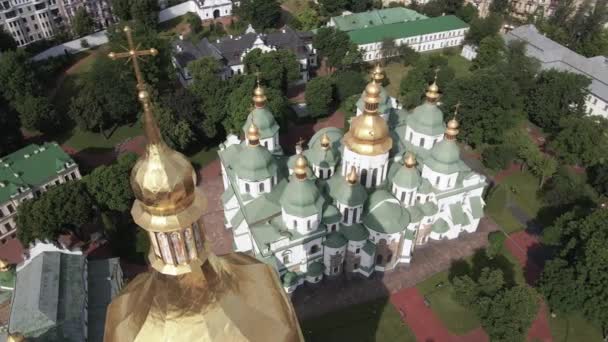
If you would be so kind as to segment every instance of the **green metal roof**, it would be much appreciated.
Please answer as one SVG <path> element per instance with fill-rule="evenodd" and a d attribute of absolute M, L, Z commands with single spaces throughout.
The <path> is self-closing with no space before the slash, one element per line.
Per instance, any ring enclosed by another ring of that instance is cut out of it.
<path fill-rule="evenodd" d="M 283 285 L 284 287 L 288 287 L 294 285 L 298 282 L 298 276 L 295 272 L 289 271 L 288 273 L 287 271 L 283 277 Z"/>
<path fill-rule="evenodd" d="M 464 212 L 460 203 L 454 203 L 449 206 L 452 219 L 452 220 L 454 224 L 458 224 L 465 225 L 466 216 Z"/>
<path fill-rule="evenodd" d="M 433 202 L 430 202 L 430 201 L 421 205 L 420 207 L 425 216 L 430 216 L 435 214 L 436 212 L 437 214 L 438 209 L 437 205 Z"/>
<path fill-rule="evenodd" d="M 460 150 L 455 140 L 444 139 L 433 146 L 430 156 L 424 160 L 424 164 L 434 171 L 444 174 L 450 174 L 458 172 L 463 169 L 462 164 L 463 164 L 460 158 Z"/>
<path fill-rule="evenodd" d="M 418 204 L 416 204 L 405 209 L 409 211 L 411 223 L 412 222 L 418 222 L 423 218 L 424 214 L 421 208 L 421 205 L 417 203 Z"/>
<path fill-rule="evenodd" d="M 19 187 L 28 188 L 41 186 L 57 176 L 57 173 L 66 167 L 66 164 L 74 164 L 74 161 L 61 148 L 57 143 L 53 142 L 41 145 L 31 144 L 4 157 L 0 158 L 0 190 L 0 203 L 8 201 L 12 195 L 17 193 Z"/>
<path fill-rule="evenodd" d="M 352 42 L 359 44 L 366 44 L 378 42 L 388 38 L 393 39 L 404 38 L 453 30 L 468 28 L 467 24 L 455 16 L 451 15 L 443 16 L 419 20 L 367 27 L 353 30 L 348 32 Z"/>
<path fill-rule="evenodd" d="M 482 202 L 481 197 L 477 196 L 470 198 L 470 201 L 472 213 L 473 218 L 476 219 L 483 217 L 483 206 Z"/>
<path fill-rule="evenodd" d="M 327 235 L 325 240 L 323 243 L 324 246 L 327 246 L 333 248 L 340 248 L 346 245 L 347 243 L 347 239 L 341 233 L 337 232 L 333 232 Z"/>
<path fill-rule="evenodd" d="M 366 240 L 369 236 L 369 232 L 362 224 L 355 223 L 350 226 L 342 225 L 339 231 L 350 241 L 362 241 Z"/>
<path fill-rule="evenodd" d="M 372 256 L 375 254 L 376 249 L 376 245 L 370 241 L 368 240 L 364 245 L 362 249 L 367 255 Z"/>
<path fill-rule="evenodd" d="M 378 189 L 372 192 L 371 192 L 368 198 L 367 202 L 366 207 L 368 211 L 372 210 L 375 207 L 382 202 L 388 200 L 395 200 L 395 198 L 391 193 L 384 189 Z"/>
<path fill-rule="evenodd" d="M 414 240 L 415 238 L 415 231 L 414 231 L 407 229 L 406 229 L 404 233 L 404 238 L 408 240 Z"/>
<path fill-rule="evenodd" d="M 259 144 L 255 146 L 244 146 L 240 149 L 237 161 L 234 166 L 235 172 L 239 178 L 251 181 L 258 181 L 270 178 L 271 177 L 276 174 L 277 166 L 271 153 L 264 147 Z"/>
<path fill-rule="evenodd" d="M 333 20 L 337 28 L 343 31 L 349 31 L 367 27 L 409 21 L 413 20 L 426 19 L 427 17 L 412 10 L 400 7 L 396 8 L 391 8 L 375 10 L 347 15 L 332 17 Z"/>
<path fill-rule="evenodd" d="M 318 261 L 314 262 L 313 262 L 310 264 L 308 266 L 307 276 L 314 277 L 321 275 L 324 269 L 324 265 L 320 262 L 316 262 Z"/>
<path fill-rule="evenodd" d="M 320 140 L 323 134 L 327 134 L 331 142 L 331 147 L 335 149 L 341 148 L 341 140 L 344 134 L 343 130 L 333 127 L 326 127 L 317 131 L 310 139 L 308 143 L 309 148 L 311 149 L 316 147 L 320 147 Z"/>
<path fill-rule="evenodd" d="M 420 187 L 417 192 L 419 194 L 428 194 L 434 191 L 434 189 L 430 182 L 426 178 L 422 178 L 422 183 Z"/>
<path fill-rule="evenodd" d="M 260 138 L 264 139 L 273 137 L 279 130 L 279 126 L 276 121 L 273 115 L 266 106 L 263 108 L 254 108 L 247 117 L 246 121 L 242 128 L 244 134 L 246 135 L 248 130 L 251 125 L 252 115 L 254 118 L 254 122 L 259 130 Z"/>
<path fill-rule="evenodd" d="M 363 205 L 368 196 L 367 192 L 364 187 L 358 182 L 352 185 L 346 181 L 345 177 L 340 174 L 340 172 L 336 172 L 327 183 L 330 189 L 329 192 L 330 196 L 340 203 L 350 207 Z"/>
<path fill-rule="evenodd" d="M 391 234 L 403 231 L 410 222 L 409 213 L 397 203 L 390 201 L 384 201 L 370 211 L 363 220 L 364 225 L 368 228 L 381 233 Z"/>
<path fill-rule="evenodd" d="M 421 177 L 419 172 L 416 167 L 409 168 L 404 166 L 400 166 L 398 170 L 393 179 L 393 183 L 398 186 L 402 188 L 409 189 L 413 189 L 418 188 L 421 184 Z"/>
<path fill-rule="evenodd" d="M 333 148 L 324 149 L 320 146 L 314 146 L 314 147 L 303 152 L 309 162 L 314 165 L 324 168 L 335 167 L 338 162 L 340 158 L 340 153 Z"/>
<path fill-rule="evenodd" d="M 336 223 L 340 221 L 342 217 L 340 213 L 337 208 L 333 205 L 327 205 L 323 212 L 322 221 L 322 223 L 327 224 L 331 224 Z"/>
<path fill-rule="evenodd" d="M 436 233 L 441 234 L 445 233 L 449 230 L 449 226 L 446 221 L 441 218 L 439 218 L 432 226 L 432 231 Z"/>
<path fill-rule="evenodd" d="M 407 118 L 407 125 L 416 132 L 427 135 L 434 136 L 444 133 L 446 127 L 443 120 L 444 116 L 442 112 L 436 104 L 425 101 L 424 103 L 414 108 Z"/>
<path fill-rule="evenodd" d="M 316 214 L 321 214 L 322 204 L 324 200 L 320 194 L 319 190 L 313 180 L 308 179 L 300 180 L 292 176 L 283 193 L 280 200 L 281 206 L 286 213 L 299 217 L 307 217 Z"/>

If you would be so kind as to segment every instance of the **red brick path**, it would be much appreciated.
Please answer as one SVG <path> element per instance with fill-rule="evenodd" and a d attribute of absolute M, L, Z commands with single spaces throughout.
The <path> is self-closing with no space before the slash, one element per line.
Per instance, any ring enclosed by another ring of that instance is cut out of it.
<path fill-rule="evenodd" d="M 454 342 L 462 341 L 463 342 L 484 342 L 490 340 L 482 328 L 478 328 L 464 335 L 459 336 L 455 335 L 448 331 L 440 320 L 431 309 L 424 304 L 424 298 L 415 286 L 400 291 L 390 296 L 391 303 L 405 316 L 404 320 L 414 333 L 417 341 Z"/>

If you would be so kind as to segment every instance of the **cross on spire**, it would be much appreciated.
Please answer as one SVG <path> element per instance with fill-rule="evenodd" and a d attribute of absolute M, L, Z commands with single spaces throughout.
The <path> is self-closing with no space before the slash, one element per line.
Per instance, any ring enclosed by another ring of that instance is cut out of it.
<path fill-rule="evenodd" d="M 458 115 L 460 106 L 461 106 L 461 102 L 459 100 L 454 106 L 454 117 L 456 117 Z"/>
<path fill-rule="evenodd" d="M 436 82 L 437 80 L 439 71 L 441 70 L 439 66 L 435 68 L 434 71 L 435 75 L 434 76 L 434 81 Z"/>
<path fill-rule="evenodd" d="M 148 55 L 155 56 L 158 54 L 158 49 L 152 48 L 145 50 L 138 50 L 140 45 L 135 46 L 132 35 L 132 31 L 129 26 L 125 26 L 123 29 L 127 37 L 128 47 L 127 51 L 123 52 L 110 52 L 108 55 L 109 58 L 113 60 L 127 58 L 127 62 L 131 60 L 137 81 L 137 86 L 139 90 L 144 90 L 143 88 L 145 84 L 139 65 L 139 57 Z"/>

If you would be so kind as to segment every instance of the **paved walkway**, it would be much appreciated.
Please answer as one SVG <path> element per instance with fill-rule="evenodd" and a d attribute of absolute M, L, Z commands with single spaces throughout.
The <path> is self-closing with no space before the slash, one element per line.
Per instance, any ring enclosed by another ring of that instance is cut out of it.
<path fill-rule="evenodd" d="M 417 288 L 411 287 L 398 292 L 398 293 L 391 295 L 390 301 L 403 315 L 404 320 L 414 333 L 417 341 L 456 342 L 484 342 L 490 340 L 481 326 L 464 335 L 456 335 L 448 331 L 441 321 L 430 308 L 425 305 L 424 298 Z"/>

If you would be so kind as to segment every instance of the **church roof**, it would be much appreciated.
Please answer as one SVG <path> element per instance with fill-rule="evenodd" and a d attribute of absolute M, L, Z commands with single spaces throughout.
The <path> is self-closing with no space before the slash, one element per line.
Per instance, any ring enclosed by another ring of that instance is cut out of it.
<path fill-rule="evenodd" d="M 327 235 L 325 241 L 322 243 L 326 246 L 333 248 L 340 248 L 346 245 L 348 241 L 347 240 L 341 233 L 337 232 L 333 232 Z"/>
<path fill-rule="evenodd" d="M 331 18 L 337 28 L 343 31 L 348 31 L 373 26 L 416 20 L 426 19 L 426 16 L 410 9 L 399 7 L 391 8 L 381 9 L 358 13 L 354 13 L 346 15 L 336 16 Z"/>
<path fill-rule="evenodd" d="M 363 225 L 356 223 L 349 226 L 345 225 L 341 225 L 340 232 L 350 241 L 364 241 L 369 237 L 369 233 L 367 229 Z"/>
<path fill-rule="evenodd" d="M 436 104 L 430 103 L 425 101 L 424 103 L 414 108 L 407 118 L 407 125 L 416 132 L 432 136 L 443 134 L 445 130 L 445 124 L 443 120 L 444 117 L 442 112 Z"/>
<path fill-rule="evenodd" d="M 277 173 L 277 166 L 271 153 L 264 147 L 259 144 L 255 146 L 250 146 L 234 145 L 229 147 L 237 150 L 238 156 L 237 162 L 234 165 L 235 172 L 239 178 L 250 181 L 257 181 L 270 178 Z"/>
<path fill-rule="evenodd" d="M 246 135 L 248 130 L 251 125 L 252 117 L 254 118 L 254 122 L 259 131 L 260 139 L 265 139 L 273 137 L 279 130 L 279 126 L 276 121 L 273 115 L 267 107 L 261 108 L 254 108 L 248 115 L 245 123 L 242 128 L 244 134 Z"/>
<path fill-rule="evenodd" d="M 431 170 L 444 174 L 452 174 L 464 170 L 466 167 L 460 157 L 460 149 L 455 140 L 443 139 L 443 140 L 435 144 L 431 150 L 430 156 L 423 161 Z"/>
<path fill-rule="evenodd" d="M 391 234 L 403 231 L 410 222 L 409 212 L 403 207 L 393 199 L 394 200 L 385 200 L 374 206 L 370 205 L 368 208 L 369 212 L 364 216 L 363 221 L 365 227 L 381 233 Z"/>
<path fill-rule="evenodd" d="M 330 204 L 325 207 L 325 208 L 323 212 L 322 221 L 323 224 L 331 224 L 339 222 L 342 218 L 340 213 L 334 205 Z"/>
<path fill-rule="evenodd" d="M 320 196 L 320 192 L 313 180 L 309 179 L 299 180 L 292 176 L 283 193 L 280 199 L 281 208 L 288 214 L 298 217 L 306 217 L 321 213 L 321 211 L 324 201 L 324 197 Z"/>
<path fill-rule="evenodd" d="M 447 222 L 444 219 L 440 218 L 432 225 L 432 231 L 435 233 L 441 234 L 445 233 L 449 230 L 449 226 Z"/>
<path fill-rule="evenodd" d="M 321 275 L 325 267 L 321 262 L 315 261 L 308 265 L 307 274 L 307 276 L 314 277 Z"/>
<path fill-rule="evenodd" d="M 410 168 L 404 166 L 400 166 L 393 179 L 393 182 L 398 186 L 402 188 L 409 189 L 418 188 L 421 184 L 422 179 L 418 170 L 415 166 Z"/>
<path fill-rule="evenodd" d="M 364 187 L 358 182 L 352 185 L 340 174 L 340 170 L 336 170 L 338 171 L 332 176 L 328 182 L 330 196 L 340 203 L 347 206 L 351 207 L 363 205 L 368 195 Z"/>

